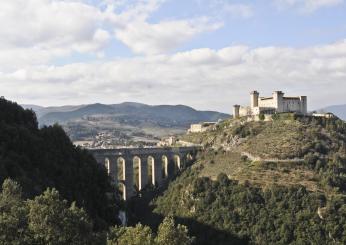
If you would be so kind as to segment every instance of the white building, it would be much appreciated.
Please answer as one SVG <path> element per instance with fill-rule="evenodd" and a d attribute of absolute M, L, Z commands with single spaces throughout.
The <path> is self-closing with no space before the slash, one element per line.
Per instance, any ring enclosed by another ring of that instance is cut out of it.
<path fill-rule="evenodd" d="M 335 115 L 333 113 L 327 112 L 329 113 L 313 113 L 312 116 L 317 117 L 321 117 L 330 119 L 331 118 L 335 118 Z"/>
<path fill-rule="evenodd" d="M 235 118 L 249 116 L 257 116 L 261 114 L 265 115 L 269 115 L 277 113 L 290 112 L 306 115 L 307 113 L 307 96 L 288 97 L 284 97 L 284 93 L 281 91 L 274 91 L 271 97 L 259 97 L 259 93 L 257 91 L 253 91 L 250 95 L 250 106 L 244 107 L 238 105 L 234 105 L 233 110 L 233 115 Z"/>
<path fill-rule="evenodd" d="M 172 146 L 176 144 L 178 140 L 175 136 L 171 136 L 161 139 L 161 141 L 157 143 L 157 146 L 163 147 L 166 146 Z"/>
<path fill-rule="evenodd" d="M 217 122 L 202 122 L 204 123 L 195 124 L 191 124 L 190 129 L 189 128 L 188 133 L 192 133 L 203 132 L 207 131 L 208 128 L 217 124 Z"/>

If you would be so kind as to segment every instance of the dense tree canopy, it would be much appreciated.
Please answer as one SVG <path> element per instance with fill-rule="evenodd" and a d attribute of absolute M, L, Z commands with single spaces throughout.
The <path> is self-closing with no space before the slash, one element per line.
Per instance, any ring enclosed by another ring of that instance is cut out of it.
<path fill-rule="evenodd" d="M 155 202 L 157 213 L 164 216 L 172 213 L 182 221 L 196 238 L 198 244 L 225 244 L 225 241 L 236 244 L 346 244 L 346 123 L 337 118 L 326 118 L 304 117 L 291 114 L 277 114 L 272 122 L 239 122 L 230 120 L 221 123 L 214 131 L 185 136 L 188 138 L 203 144 L 206 148 L 199 158 L 195 166 L 186 172 L 170 185 L 166 193 Z M 270 162 L 250 160 L 246 157 L 237 159 L 229 159 L 230 156 L 238 156 L 244 149 L 255 156 L 274 160 Z M 303 158 L 300 162 L 288 161 L 281 164 L 274 159 L 294 159 Z M 298 179 L 301 186 L 293 181 L 287 182 L 274 180 L 282 177 L 289 181 L 289 177 Z M 220 173 L 213 178 L 205 177 L 205 168 L 214 173 Z M 236 169 L 220 168 L 237 160 Z M 233 138 L 240 139 L 238 144 L 231 144 Z M 312 183 L 318 187 L 314 189 L 306 189 Z M 305 178 L 304 171 L 311 173 L 310 178 Z M 234 176 L 240 180 L 229 179 L 229 176 Z M 226 154 L 227 151 L 239 154 Z"/>
<path fill-rule="evenodd" d="M 22 191 L 20 186 L 14 181 L 8 179 L 3 182 L 2 191 L 0 195 L 0 243 L 5 244 L 95 244 L 97 236 L 92 232 L 92 224 L 85 211 L 77 207 L 74 203 L 69 206 L 66 200 L 61 200 L 58 191 L 54 189 L 48 189 L 41 195 L 32 200 L 25 200 L 22 196 Z"/>
<path fill-rule="evenodd" d="M 181 217 L 193 235 L 197 236 L 197 244 L 222 244 L 226 241 L 236 244 L 245 244 L 249 241 L 256 244 L 288 244 L 292 243 L 301 244 L 342 244 L 346 244 L 346 199 L 342 196 L 336 196 L 327 202 L 324 194 L 308 192 L 303 186 L 291 187 L 285 187 L 273 186 L 265 190 L 241 184 L 231 180 L 224 174 L 220 174 L 217 180 L 213 181 L 208 178 L 199 178 L 196 173 L 190 172 L 183 175 L 175 184 L 171 185 L 167 193 L 156 202 L 156 212 L 165 215 L 172 213 L 176 216 Z M 318 210 L 323 210 L 323 215 L 319 216 Z M 206 226 L 210 228 L 204 230 Z"/>
<path fill-rule="evenodd" d="M 188 236 L 188 230 L 186 226 L 178 224 L 177 226 L 175 225 L 173 217 L 169 215 L 170 216 L 167 216 L 159 226 L 158 230 L 158 234 L 155 240 L 157 244 L 174 245 L 188 245 L 193 243 L 194 239 Z"/>
<path fill-rule="evenodd" d="M 109 183 L 108 177 L 104 168 L 96 163 L 92 156 L 85 151 L 74 146 L 61 127 L 57 125 L 40 129 L 37 126 L 37 122 L 35 114 L 29 110 L 25 110 L 16 104 L 6 100 L 0 97 L 0 183 L 9 177 L 19 182 L 23 188 L 23 195 L 26 197 L 32 197 L 42 193 L 48 187 L 56 188 L 64 199 L 68 200 L 69 205 L 74 201 L 77 205 L 83 207 L 90 216 L 98 229 L 107 227 L 107 223 L 111 224 L 115 222 L 117 214 L 116 201 L 106 196 L 107 192 L 116 193 Z"/>
<path fill-rule="evenodd" d="M 93 226 L 88 215 L 83 208 L 77 207 L 75 203 L 69 205 L 67 201 L 62 199 L 57 190 L 48 188 L 44 193 L 32 199 L 25 200 L 22 195 L 22 189 L 18 183 L 10 179 L 6 179 L 2 186 L 2 191 L 0 194 L 0 244 L 12 244 L 25 245 L 33 244 L 42 245 L 46 244 L 57 245 L 73 244 L 88 245 L 100 244 L 101 245 L 157 245 L 161 244 L 174 245 L 188 245 L 192 244 L 193 239 L 188 236 L 188 229 L 184 226 L 175 224 L 173 217 L 167 217 L 160 226 L 157 235 L 153 233 L 150 227 L 138 224 L 134 227 L 110 227 L 109 232 L 105 231 L 97 232 L 93 231 Z"/>
<path fill-rule="evenodd" d="M 2 191 L 0 195 L 0 238 L 1 244 L 25 244 L 30 241 L 29 237 L 27 233 L 27 220 L 28 210 L 22 198 L 22 189 L 17 183 L 10 180 L 5 180 L 2 186 Z"/>
<path fill-rule="evenodd" d="M 188 235 L 188 230 L 186 226 L 180 224 L 176 225 L 174 220 L 172 216 L 167 216 L 159 226 L 158 231 L 155 237 L 150 227 L 138 224 L 134 227 L 112 227 L 108 235 L 108 245 L 163 245 L 161 244 L 170 245 L 189 245 L 193 243 L 194 239 Z"/>

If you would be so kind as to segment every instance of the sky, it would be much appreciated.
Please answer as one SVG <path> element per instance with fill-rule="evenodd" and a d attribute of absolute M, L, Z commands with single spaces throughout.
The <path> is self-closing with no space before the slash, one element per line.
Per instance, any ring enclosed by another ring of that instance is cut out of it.
<path fill-rule="evenodd" d="M 257 89 L 261 95 L 267 96 L 277 89 L 289 96 L 307 95 L 309 109 L 316 109 L 335 104 L 346 104 L 346 0 L 162 0 L 12 0 L 0 2 L 0 95 L 22 104 L 34 104 L 44 106 L 101 103 L 111 104 L 131 101 L 152 104 L 185 104 L 201 110 L 215 110 L 230 113 L 234 104 L 249 104 L 249 92 Z"/>

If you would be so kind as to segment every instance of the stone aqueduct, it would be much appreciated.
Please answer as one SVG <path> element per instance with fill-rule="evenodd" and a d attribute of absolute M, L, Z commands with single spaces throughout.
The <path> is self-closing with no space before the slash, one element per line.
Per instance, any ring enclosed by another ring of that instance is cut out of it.
<path fill-rule="evenodd" d="M 121 187 L 124 201 L 130 198 L 135 194 L 135 182 L 137 182 L 137 187 L 139 191 L 149 184 L 152 184 L 159 187 L 166 181 L 185 168 L 189 162 L 190 163 L 194 160 L 199 149 L 199 147 L 166 147 L 144 148 L 129 148 L 107 149 L 91 149 L 89 150 L 99 164 L 102 164 L 107 170 L 114 184 Z M 135 178 L 138 170 L 138 179 Z"/>

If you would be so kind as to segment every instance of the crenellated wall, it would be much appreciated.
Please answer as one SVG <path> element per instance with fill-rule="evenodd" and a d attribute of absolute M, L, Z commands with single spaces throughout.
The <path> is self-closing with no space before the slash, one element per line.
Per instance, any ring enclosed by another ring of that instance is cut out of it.
<path fill-rule="evenodd" d="M 119 186 L 123 194 L 123 199 L 127 200 L 135 194 L 134 173 L 135 169 L 134 164 L 136 160 L 138 164 L 138 190 L 145 188 L 148 184 L 152 184 L 156 186 L 161 186 L 166 181 L 185 168 L 188 163 L 195 159 L 197 153 L 201 148 L 197 146 L 191 147 L 171 147 L 139 148 L 100 149 L 91 149 L 89 150 L 99 164 L 105 167 L 114 185 Z"/>

